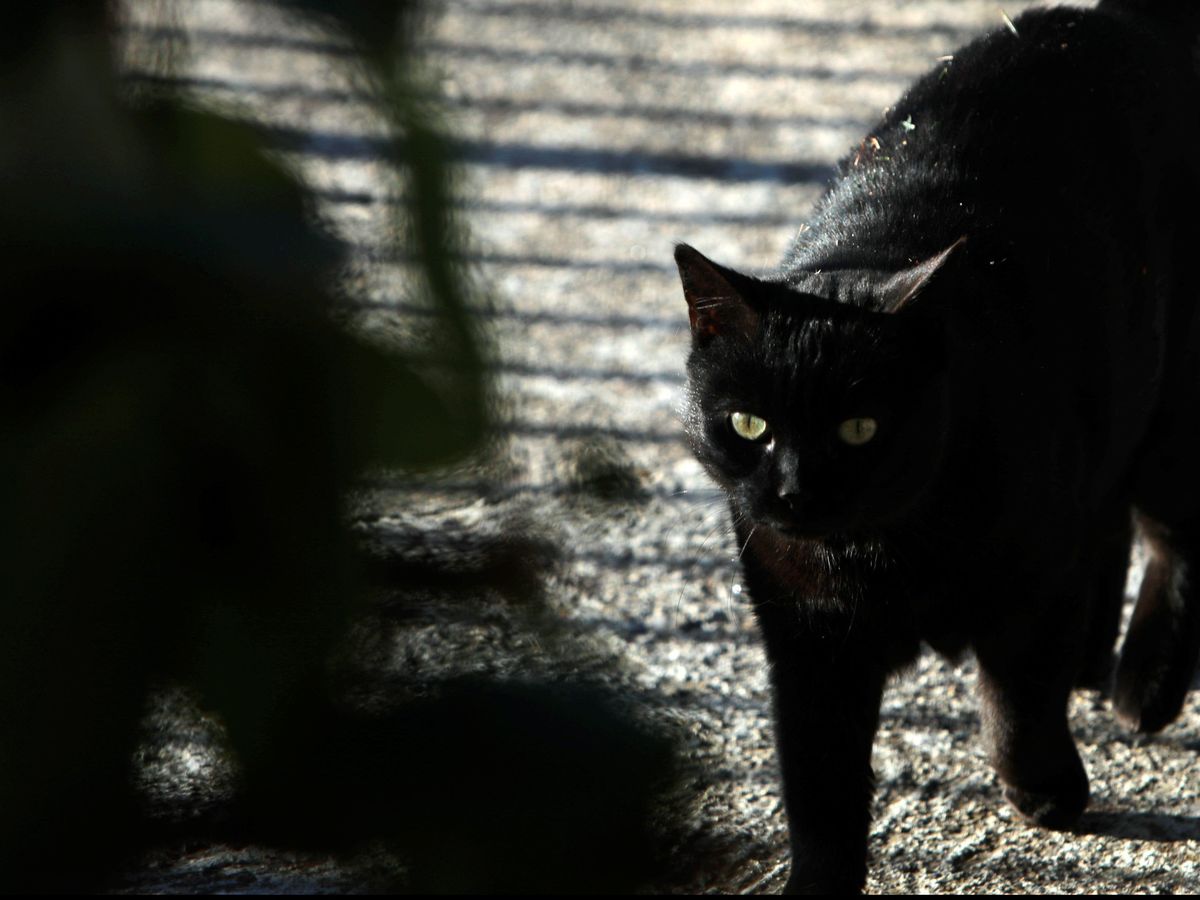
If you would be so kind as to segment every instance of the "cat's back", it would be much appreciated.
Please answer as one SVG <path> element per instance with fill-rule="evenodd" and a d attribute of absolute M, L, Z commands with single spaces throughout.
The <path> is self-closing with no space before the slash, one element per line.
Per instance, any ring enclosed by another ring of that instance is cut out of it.
<path fill-rule="evenodd" d="M 911 88 L 881 124 L 881 129 L 906 131 L 914 154 L 954 160 L 966 176 L 980 180 L 980 187 L 1009 202 L 1035 203 L 1042 212 L 1069 187 L 1105 181 L 1122 193 L 1149 174 L 1138 162 L 1187 159 L 1181 141 L 1194 134 L 1200 121 L 1193 34 L 1173 33 L 1162 19 L 1127 12 L 1121 3 L 1095 10 L 1064 8 L 1037 10 L 959 50 Z"/>
<path fill-rule="evenodd" d="M 1191 192 L 1196 173 L 1194 141 L 1200 138 L 1200 103 L 1192 36 L 1168 18 L 1130 11 L 1138 5 L 1117 2 L 1092 10 L 1061 8 L 1034 11 L 958 50 L 915 83 L 840 164 L 840 177 L 825 198 L 813 230 L 787 261 L 794 266 L 823 257 L 826 265 L 901 265 L 935 254 L 963 235 L 1000 250 L 1053 238 L 1061 242 L 1072 226 L 1081 238 L 1121 241 L 1144 229 L 1149 211 Z"/>

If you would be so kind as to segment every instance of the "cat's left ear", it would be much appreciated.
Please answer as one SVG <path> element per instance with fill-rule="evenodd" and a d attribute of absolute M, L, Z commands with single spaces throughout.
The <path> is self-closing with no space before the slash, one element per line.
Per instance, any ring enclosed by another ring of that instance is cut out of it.
<path fill-rule="evenodd" d="M 938 254 L 908 269 L 902 270 L 889 277 L 884 283 L 882 290 L 884 301 L 883 307 L 887 312 L 896 313 L 914 306 L 914 302 L 965 243 L 967 239 L 963 236 Z"/>
<path fill-rule="evenodd" d="M 752 301 L 756 281 L 713 262 L 688 245 L 679 243 L 675 250 L 675 258 L 689 309 L 689 317 L 694 340 L 699 344 L 718 336 L 740 335 L 747 336 L 756 331 L 760 316 Z"/>

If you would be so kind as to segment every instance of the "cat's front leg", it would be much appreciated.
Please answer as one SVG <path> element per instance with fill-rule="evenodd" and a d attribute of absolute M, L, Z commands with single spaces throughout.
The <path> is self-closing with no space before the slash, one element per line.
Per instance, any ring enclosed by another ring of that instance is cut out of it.
<path fill-rule="evenodd" d="M 850 609 L 817 610 L 781 590 L 770 594 L 770 585 L 762 578 L 750 580 L 755 608 L 766 643 L 774 694 L 777 743 L 792 850 L 792 865 L 786 893 L 858 893 L 865 884 L 868 834 L 874 783 L 870 760 L 886 672 L 882 655 L 869 639 L 870 632 Z"/>
<path fill-rule="evenodd" d="M 1082 814 L 1089 797 L 1088 779 L 1068 727 L 1067 703 L 1082 657 L 1081 623 L 1075 606 L 1065 603 L 1033 619 L 1012 615 L 1006 627 L 992 627 L 976 641 L 983 726 L 991 760 L 1004 785 L 1005 798 L 1028 820 L 1048 828 L 1067 828 Z"/>
<path fill-rule="evenodd" d="M 791 869 L 785 893 L 856 893 L 862 891 L 866 876 L 867 846 L 874 781 L 870 760 L 884 678 L 881 672 L 840 662 L 808 640 L 794 639 L 784 658 L 773 661 L 778 751 L 782 770 L 792 853 Z"/>

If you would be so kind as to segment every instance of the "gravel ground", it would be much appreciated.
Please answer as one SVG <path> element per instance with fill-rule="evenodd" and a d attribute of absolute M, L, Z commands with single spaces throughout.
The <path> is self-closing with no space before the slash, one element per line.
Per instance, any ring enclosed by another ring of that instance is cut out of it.
<path fill-rule="evenodd" d="M 465 160 L 458 195 L 492 334 L 505 424 L 486 482 L 475 469 L 453 473 L 433 488 L 382 475 L 356 499 L 355 526 L 371 539 L 396 542 L 420 530 L 481 542 L 516 528 L 557 549 L 557 561 L 544 587 L 556 609 L 591 632 L 601 652 L 622 660 L 627 684 L 653 714 L 685 725 L 697 769 L 697 828 L 728 852 L 690 881 L 659 886 L 665 891 L 771 892 L 783 887 L 787 853 L 764 660 L 740 580 L 722 503 L 682 443 L 677 413 L 687 341 L 686 310 L 671 260 L 672 243 L 683 239 L 720 261 L 754 271 L 773 267 L 823 187 L 833 164 L 916 75 L 976 33 L 1004 25 L 994 0 L 639 0 L 459 0 L 446 4 L 422 42 L 440 81 Z M 1200 695 L 1192 695 L 1179 722 L 1150 740 L 1124 733 L 1096 692 L 1077 693 L 1070 716 L 1092 783 L 1092 807 L 1075 833 L 1053 833 L 1026 827 L 1003 801 L 980 744 L 972 661 L 954 665 L 928 654 L 889 687 L 874 757 L 879 783 L 871 841 L 870 892 L 1193 892 L 1200 888 Z M 191 42 L 177 73 L 200 98 L 234 105 L 243 115 L 278 126 L 329 222 L 364 253 L 354 287 L 367 328 L 402 327 L 411 304 L 397 268 L 369 261 L 389 218 L 385 169 L 371 148 L 379 122 L 356 94 L 335 47 L 266 6 L 203 1 L 175 13 Z M 129 879 L 137 890 L 347 890 L 359 883 L 334 863 L 261 849 L 206 847 L 162 853 Z M 187 759 L 200 737 L 146 751 L 159 780 L 225 777 Z M 618 477 L 620 502 L 595 499 L 604 477 Z M 152 7 L 135 7 L 135 19 L 148 23 Z M 1033 4 L 1007 0 L 1012 17 Z"/>

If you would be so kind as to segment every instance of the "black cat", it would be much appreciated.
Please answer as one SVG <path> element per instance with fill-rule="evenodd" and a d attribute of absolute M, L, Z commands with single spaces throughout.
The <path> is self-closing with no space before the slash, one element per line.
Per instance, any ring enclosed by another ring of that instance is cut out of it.
<path fill-rule="evenodd" d="M 1150 562 L 1115 676 L 1116 713 L 1133 729 L 1155 732 L 1177 716 L 1195 668 L 1200 637 L 1200 600 L 1192 570 L 1200 561 L 1200 275 L 1193 256 L 1200 248 L 1200 93 L 1192 51 L 1200 25 L 1198 3 L 1104 0 L 1096 10 L 1037 10 L 962 49 L 916 83 L 840 166 L 840 175 L 775 275 L 755 279 L 724 268 L 683 244 L 675 251 L 693 328 L 686 426 L 694 452 L 728 496 L 749 590 L 772 667 L 778 740 L 792 840 L 791 891 L 858 891 L 863 887 L 873 777 L 869 759 L 885 678 L 915 658 L 922 641 L 951 656 L 971 649 L 978 660 L 983 729 L 1006 796 L 1027 819 L 1049 827 L 1068 827 L 1088 803 L 1088 780 L 1068 729 L 1066 706 L 1072 686 L 1103 683 L 1109 674 L 1136 515 Z"/>

